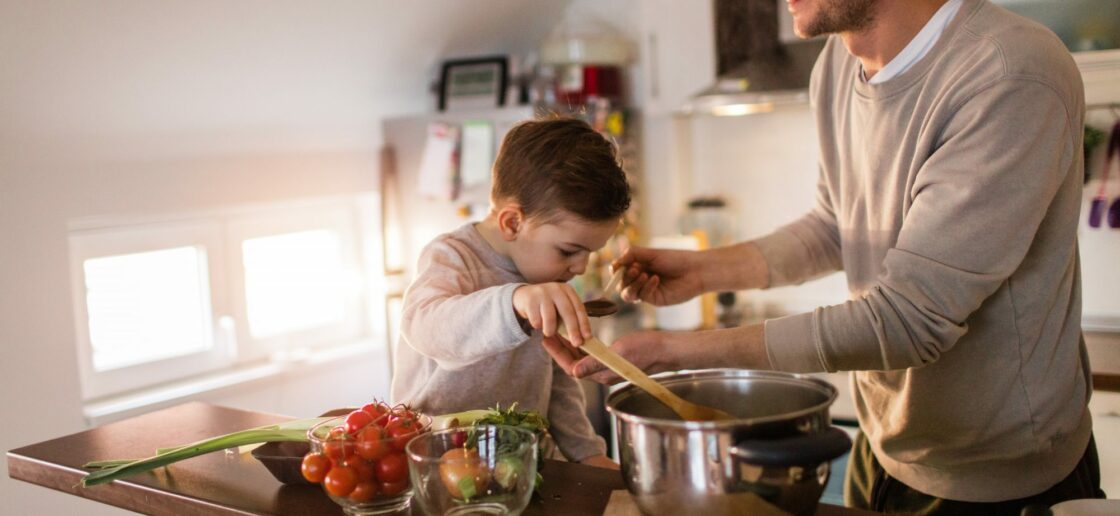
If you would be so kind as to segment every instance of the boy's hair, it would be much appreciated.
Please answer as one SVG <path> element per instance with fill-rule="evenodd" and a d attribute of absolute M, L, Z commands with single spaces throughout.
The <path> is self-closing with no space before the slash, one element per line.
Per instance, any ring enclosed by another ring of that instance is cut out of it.
<path fill-rule="evenodd" d="M 619 162 L 615 146 L 585 122 L 574 118 L 554 118 L 520 123 L 512 128 L 504 138 L 493 171 L 492 202 L 511 199 L 519 203 L 526 218 L 537 217 L 547 219 L 561 209 L 588 221 L 597 222 L 620 218 L 630 206 L 630 188 Z"/>

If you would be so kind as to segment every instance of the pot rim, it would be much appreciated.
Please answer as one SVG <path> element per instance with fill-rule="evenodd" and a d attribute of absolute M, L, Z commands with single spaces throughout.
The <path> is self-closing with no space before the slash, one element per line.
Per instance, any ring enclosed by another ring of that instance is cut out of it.
<path fill-rule="evenodd" d="M 672 371 L 655 374 L 650 376 L 667 387 L 679 382 L 705 378 L 750 378 L 783 381 L 816 388 L 826 395 L 827 399 L 817 404 L 794 411 L 760 417 L 742 418 L 720 421 L 687 421 L 646 417 L 620 411 L 614 406 L 620 397 L 643 391 L 628 381 L 615 386 L 607 397 L 605 404 L 607 411 L 627 423 L 636 424 L 656 425 L 661 428 L 700 429 L 724 428 L 765 423 L 791 419 L 828 409 L 838 396 L 838 391 L 832 384 L 811 375 L 773 371 L 732 368 L 711 368 L 707 369 Z"/>

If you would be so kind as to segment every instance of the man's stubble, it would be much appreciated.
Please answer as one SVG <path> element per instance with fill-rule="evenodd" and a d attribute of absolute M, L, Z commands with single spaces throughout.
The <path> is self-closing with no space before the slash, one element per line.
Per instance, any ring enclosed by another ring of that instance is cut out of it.
<path fill-rule="evenodd" d="M 880 0 L 820 0 L 820 9 L 816 17 L 810 20 L 801 37 L 814 37 L 819 35 L 859 31 L 871 25 L 875 18 L 875 14 Z"/>

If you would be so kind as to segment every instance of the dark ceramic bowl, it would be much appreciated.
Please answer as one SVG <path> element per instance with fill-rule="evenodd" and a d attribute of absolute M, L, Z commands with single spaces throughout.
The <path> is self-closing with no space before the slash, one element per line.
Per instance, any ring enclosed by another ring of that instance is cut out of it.
<path fill-rule="evenodd" d="M 303 476 L 301 472 L 301 466 L 303 458 L 311 450 L 308 442 L 268 442 L 252 450 L 250 454 L 264 465 L 273 476 L 283 484 L 311 484 Z"/>
<path fill-rule="evenodd" d="M 301 467 L 303 458 L 310 450 L 310 444 L 306 442 L 268 442 L 250 451 L 251 455 L 263 464 L 277 480 L 284 484 L 311 484 L 302 476 Z M 328 411 L 319 417 L 330 417 L 348 414 L 353 408 L 341 408 Z"/>

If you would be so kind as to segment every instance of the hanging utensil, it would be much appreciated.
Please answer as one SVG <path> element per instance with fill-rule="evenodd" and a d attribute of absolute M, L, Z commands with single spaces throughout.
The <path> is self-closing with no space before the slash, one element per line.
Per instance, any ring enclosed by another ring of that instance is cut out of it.
<path fill-rule="evenodd" d="M 1112 131 L 1112 136 L 1106 159 L 1106 172 L 1115 157 L 1120 162 L 1120 119 L 1114 125 Z M 1113 228 L 1120 228 L 1120 196 L 1117 196 L 1109 208 L 1107 216 L 1108 225 Z"/>
<path fill-rule="evenodd" d="M 1120 227 L 1120 198 L 1113 202 L 1111 207 L 1108 206 L 1107 187 L 1108 177 L 1112 162 L 1113 156 L 1120 156 L 1120 121 L 1117 121 L 1111 131 L 1107 150 L 1097 195 L 1092 199 L 1089 211 L 1089 225 L 1094 228 L 1100 227 L 1107 213 L 1108 225 L 1114 228 Z"/>
<path fill-rule="evenodd" d="M 1120 120 L 1118 120 L 1112 130 L 1112 138 L 1110 144 L 1109 153 L 1106 166 L 1110 165 L 1114 157 L 1120 163 Z M 1109 209 L 1107 218 L 1109 226 L 1113 228 L 1120 228 L 1120 195 L 1118 195 L 1111 205 Z"/>

